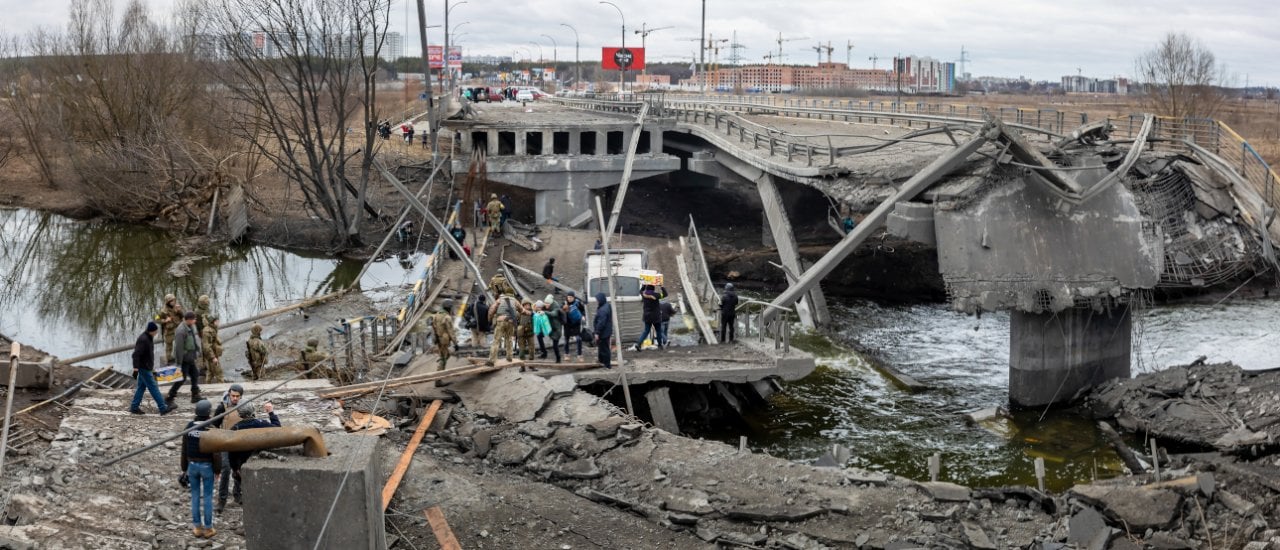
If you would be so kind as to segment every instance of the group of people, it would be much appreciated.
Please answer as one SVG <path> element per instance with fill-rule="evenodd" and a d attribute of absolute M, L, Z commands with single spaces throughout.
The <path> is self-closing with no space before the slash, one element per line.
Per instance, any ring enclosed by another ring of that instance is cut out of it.
<path fill-rule="evenodd" d="M 136 340 L 132 358 L 134 375 L 138 382 L 130 409 L 132 414 L 144 414 L 140 407 L 144 393 L 149 392 L 155 400 L 161 414 L 166 414 L 174 408 L 180 388 L 188 382 L 191 387 L 191 403 L 197 403 L 201 397 L 200 386 L 202 375 L 205 383 L 225 382 L 222 366 L 223 344 L 219 334 L 220 317 L 212 312 L 211 299 L 208 295 L 201 295 L 194 310 L 187 311 L 172 293 L 164 297 L 164 304 Z M 255 380 L 261 377 L 269 356 L 269 349 L 261 338 L 263 327 L 256 322 L 251 328 L 245 352 L 250 368 L 250 377 Z M 167 395 L 162 398 L 155 375 L 154 345 L 157 334 L 161 334 L 165 345 L 164 360 L 166 366 L 177 365 L 182 375 L 169 389 Z"/>
<path fill-rule="evenodd" d="M 407 122 L 400 125 L 399 129 L 402 134 L 404 143 L 409 144 L 413 143 L 416 132 L 416 127 L 411 123 Z M 383 120 L 378 125 L 376 129 L 378 136 L 385 141 L 390 139 L 393 131 L 391 122 L 387 120 Z M 421 141 L 423 148 L 429 148 L 429 136 L 426 132 L 421 135 Z"/>
<path fill-rule="evenodd" d="M 213 526 L 213 513 L 223 511 L 230 495 L 238 505 L 242 498 L 240 469 L 255 453 L 251 451 L 214 453 L 200 450 L 200 438 L 211 429 L 240 430 L 282 426 L 270 401 L 262 407 L 267 419 L 256 418 L 257 410 L 251 403 L 240 403 L 245 391 L 240 384 L 232 384 L 219 400 L 216 411 L 210 400 L 202 398 L 199 383 L 203 371 L 205 383 L 223 382 L 221 365 L 222 343 L 218 334 L 219 317 L 211 312 L 211 299 L 206 295 L 199 296 L 195 310 L 186 311 L 173 294 L 165 296 L 163 306 L 138 337 L 132 355 L 133 374 L 137 382 L 129 413 L 145 414 L 141 408 L 144 393 L 150 393 L 161 415 L 167 415 L 178 408 L 175 402 L 180 387 L 189 381 L 191 387 L 191 400 L 194 405 L 194 418 L 186 424 L 181 445 L 179 483 L 190 490 L 193 532 L 196 537 L 213 538 L 216 532 Z M 261 338 L 263 327 L 256 322 L 251 328 L 245 351 L 254 380 L 261 376 L 269 355 L 269 350 Z M 167 397 L 161 393 L 155 376 L 157 336 L 162 334 L 165 366 L 179 364 L 183 377 L 171 385 Z M 216 506 L 214 502 L 214 484 L 221 479 Z"/>
<path fill-rule="evenodd" d="M 257 451 L 213 452 L 201 450 L 200 439 L 211 429 L 226 429 L 234 431 L 282 426 L 271 402 L 262 404 L 268 419 L 256 418 L 256 409 L 252 404 L 240 402 L 245 391 L 240 384 L 232 384 L 219 402 L 216 411 L 210 401 L 202 399 L 195 404 L 194 418 L 185 426 L 181 449 L 179 483 L 190 490 L 193 533 L 196 537 L 213 538 L 216 533 L 213 520 L 214 512 L 220 513 L 224 510 L 230 493 L 237 505 L 242 503 L 241 468 Z M 215 506 L 214 499 L 214 484 L 218 485 L 218 497 Z"/>

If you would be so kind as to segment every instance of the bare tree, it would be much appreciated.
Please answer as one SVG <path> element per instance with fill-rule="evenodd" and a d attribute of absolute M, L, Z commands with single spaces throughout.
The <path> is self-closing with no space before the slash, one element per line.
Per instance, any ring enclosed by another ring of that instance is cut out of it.
<path fill-rule="evenodd" d="M 1139 56 L 1136 61 L 1136 77 L 1144 84 L 1148 108 L 1157 114 L 1177 118 L 1212 118 L 1227 99 L 1220 86 L 1226 85 L 1227 75 L 1225 65 L 1219 64 L 1214 55 L 1203 43 L 1187 34 L 1170 32 L 1152 49 Z"/>
<path fill-rule="evenodd" d="M 375 215 L 376 211 L 364 204 L 374 153 L 374 129 L 377 123 L 375 82 L 378 56 L 388 27 L 390 0 L 211 0 L 207 6 L 213 34 L 220 40 L 219 56 L 225 60 L 218 73 L 234 102 L 232 132 L 246 141 L 302 191 L 307 209 L 329 223 L 336 239 L 345 238 L 347 245 L 357 245 L 361 207 Z M 359 155 L 359 188 L 352 184 L 353 157 Z M 362 141 L 348 140 L 358 128 L 363 135 Z"/>

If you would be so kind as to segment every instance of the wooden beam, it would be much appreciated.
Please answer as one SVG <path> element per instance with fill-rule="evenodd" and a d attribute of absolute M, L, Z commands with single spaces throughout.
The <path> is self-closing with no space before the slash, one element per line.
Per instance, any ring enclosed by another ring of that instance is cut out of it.
<path fill-rule="evenodd" d="M 389 389 L 403 386 L 464 376 L 472 376 L 523 365 L 523 361 L 504 362 L 495 366 L 479 365 L 473 365 L 425 374 L 414 375 L 390 379 L 385 382 L 374 382 L 355 384 L 317 392 L 317 395 L 323 398 L 348 398 L 375 392 L 384 386 Z"/>
<path fill-rule="evenodd" d="M 425 510 L 425 515 L 432 530 L 442 550 L 460 550 L 462 548 L 448 525 L 441 509 L 436 505 Z"/>
<path fill-rule="evenodd" d="M 410 464 L 417 448 L 420 444 L 428 428 L 432 423 L 442 404 L 440 400 L 434 400 L 428 408 L 387 482 L 382 489 L 382 510 L 385 511 L 388 507 L 391 500 Z"/>
<path fill-rule="evenodd" d="M 691 291 L 695 293 L 687 301 L 694 315 L 697 325 L 701 331 L 707 343 L 713 345 L 718 343 L 715 331 L 711 328 L 710 323 L 702 309 L 699 297 L 697 296 L 696 291 Z M 679 274 L 683 287 L 687 289 L 693 289 L 688 270 L 683 254 L 678 254 L 676 258 Z M 686 243 L 684 237 L 680 237 L 680 241 L 683 247 Z"/>

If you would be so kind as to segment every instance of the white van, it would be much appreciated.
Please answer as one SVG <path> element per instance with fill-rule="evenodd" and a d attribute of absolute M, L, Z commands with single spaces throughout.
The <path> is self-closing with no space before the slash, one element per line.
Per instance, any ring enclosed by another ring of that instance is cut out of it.
<path fill-rule="evenodd" d="M 602 250 L 591 250 L 585 254 L 585 293 L 583 297 L 588 306 L 588 323 L 593 322 L 596 309 L 595 294 L 602 292 L 609 296 L 608 274 L 612 271 L 617 292 L 617 296 L 609 300 L 619 314 L 620 332 L 615 335 L 619 342 L 625 344 L 632 342 L 639 337 L 643 330 L 643 306 L 640 294 L 641 285 L 640 272 L 647 269 L 647 251 L 643 249 L 619 249 L 610 251 L 608 263 Z"/>

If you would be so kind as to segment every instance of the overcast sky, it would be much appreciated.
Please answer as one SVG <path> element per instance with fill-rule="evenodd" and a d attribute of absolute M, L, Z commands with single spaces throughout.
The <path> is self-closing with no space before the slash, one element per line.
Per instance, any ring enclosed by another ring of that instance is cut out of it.
<path fill-rule="evenodd" d="M 854 44 L 851 57 L 853 67 L 872 67 L 871 55 L 882 58 L 875 65 L 883 68 L 894 54 L 911 54 L 952 61 L 959 59 L 962 45 L 971 57 L 966 70 L 975 76 L 989 75 L 1054 80 L 1078 70 L 1095 77 L 1130 76 L 1134 58 L 1170 31 L 1185 31 L 1202 40 L 1237 77 L 1240 85 L 1280 84 L 1280 0 L 916 0 L 877 3 L 853 0 L 707 0 L 707 33 L 716 39 L 731 38 L 735 30 L 744 62 L 762 62 L 762 55 L 778 50 L 777 37 L 801 39 L 783 43 L 786 63 L 814 64 L 818 55 L 812 48 L 820 42 L 834 46 L 833 61 L 845 61 L 848 41 Z M 452 9 L 450 26 L 469 23 L 456 31 L 465 55 L 481 54 L 553 57 L 550 35 L 558 42 L 558 58 L 566 61 L 574 57 L 574 34 L 560 23 L 574 25 L 580 35 L 582 60 L 599 60 L 601 46 L 617 46 L 621 40 L 621 23 L 617 10 L 594 0 L 471 0 Z M 651 33 L 646 43 L 649 60 L 688 61 L 696 55 L 700 4 L 698 0 L 614 0 L 626 17 L 626 45 L 638 46 L 640 37 L 633 32 L 641 27 L 674 27 Z M 24 33 L 38 26 L 63 27 L 69 0 L 0 0 L 0 32 Z M 393 1 L 391 28 L 405 34 L 406 55 L 418 54 L 414 0 Z M 427 0 L 429 26 L 441 23 L 445 0 Z M 429 29 L 432 44 L 441 43 L 440 29 Z M 162 11 L 173 3 L 165 0 L 148 1 Z M 726 46 L 720 53 L 722 61 L 730 55 Z"/>

